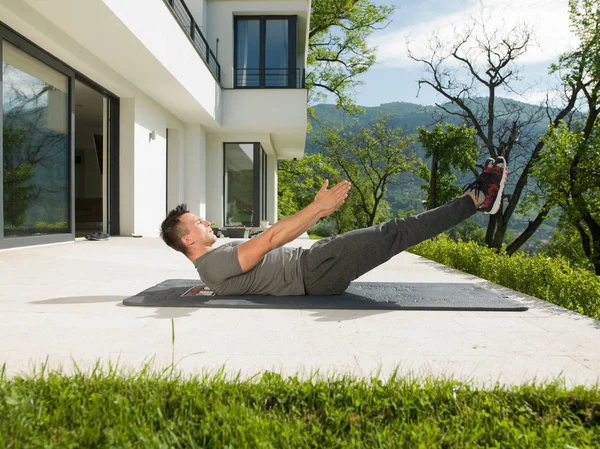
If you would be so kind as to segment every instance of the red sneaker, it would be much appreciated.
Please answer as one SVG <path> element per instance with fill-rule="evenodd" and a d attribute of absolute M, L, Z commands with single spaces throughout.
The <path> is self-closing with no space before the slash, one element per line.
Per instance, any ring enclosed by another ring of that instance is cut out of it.
<path fill-rule="evenodd" d="M 502 194 L 507 180 L 508 172 L 508 168 L 504 157 L 498 156 L 495 160 L 488 158 L 484 164 L 484 170 L 474 182 L 466 186 L 463 192 L 467 193 L 473 191 L 478 195 L 482 202 L 477 210 L 484 213 L 493 215 L 498 212 L 502 201 Z"/>

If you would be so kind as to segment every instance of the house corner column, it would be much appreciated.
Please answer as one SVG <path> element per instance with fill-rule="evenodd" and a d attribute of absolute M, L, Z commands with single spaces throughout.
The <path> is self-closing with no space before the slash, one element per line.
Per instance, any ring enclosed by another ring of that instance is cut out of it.
<path fill-rule="evenodd" d="M 185 164 L 184 171 L 184 198 L 189 210 L 200 217 L 206 217 L 206 180 L 207 176 L 206 161 L 206 131 L 198 124 L 186 124 L 184 132 L 184 147 L 185 151 L 184 160 Z"/>
<path fill-rule="evenodd" d="M 134 153 L 135 143 L 135 98 L 120 98 L 119 125 L 119 174 L 120 184 L 119 195 L 120 235 L 128 235 L 134 232 L 135 220 L 135 194 L 134 190 L 135 178 L 135 157 Z"/>

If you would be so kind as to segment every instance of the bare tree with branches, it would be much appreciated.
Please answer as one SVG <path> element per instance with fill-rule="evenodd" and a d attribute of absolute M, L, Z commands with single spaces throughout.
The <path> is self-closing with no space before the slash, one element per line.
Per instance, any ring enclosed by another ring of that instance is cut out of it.
<path fill-rule="evenodd" d="M 555 127 L 573 111 L 581 87 L 575 82 L 565 84 L 563 103 L 559 108 L 551 107 L 549 99 L 535 108 L 501 96 L 508 95 L 514 98 L 522 98 L 528 89 L 518 90 L 517 86 L 522 79 L 517 65 L 518 61 L 534 43 L 532 28 L 523 24 L 507 29 L 489 26 L 490 20 L 482 14 L 480 18 L 473 18 L 469 27 L 462 31 L 454 29 L 454 42 L 446 43 L 436 36 L 431 40 L 428 55 L 416 55 L 408 42 L 408 53 L 410 58 L 422 64 L 425 68 L 424 75 L 419 81 L 419 89 L 425 85 L 433 89 L 447 101 L 436 106 L 476 130 L 483 158 L 502 156 L 509 162 L 513 176 L 504 196 L 501 210 L 489 219 L 485 240 L 488 246 L 499 249 L 503 243 L 508 225 L 526 188 L 530 171 L 545 143 L 534 127 L 541 123 L 550 124 Z M 550 205 L 542 204 L 536 219 L 531 222 L 523 234 L 508 247 L 508 252 L 513 253 L 536 231 L 550 209 Z"/>

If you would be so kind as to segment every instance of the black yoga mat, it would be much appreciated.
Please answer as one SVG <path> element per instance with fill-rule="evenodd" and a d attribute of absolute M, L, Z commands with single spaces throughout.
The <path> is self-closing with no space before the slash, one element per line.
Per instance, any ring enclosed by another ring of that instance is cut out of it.
<path fill-rule="evenodd" d="M 253 295 L 231 296 L 216 296 L 198 280 L 170 279 L 122 301 L 129 306 L 167 307 L 238 308 L 301 309 L 392 309 L 415 310 L 458 310 L 481 311 L 526 311 L 529 307 L 498 292 L 474 284 L 462 283 L 379 283 L 353 282 L 344 294 L 332 296 L 269 296 Z"/>

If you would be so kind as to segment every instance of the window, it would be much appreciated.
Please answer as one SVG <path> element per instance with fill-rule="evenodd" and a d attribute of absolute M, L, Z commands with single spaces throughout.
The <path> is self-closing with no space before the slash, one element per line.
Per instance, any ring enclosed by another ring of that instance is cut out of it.
<path fill-rule="evenodd" d="M 290 88 L 301 87 L 296 71 L 296 16 L 278 17 L 235 17 L 235 67 L 234 88 Z"/>
<path fill-rule="evenodd" d="M 69 215 L 69 135 L 68 119 L 69 78 L 5 41 L 2 44 L 2 90 L 3 146 L 2 150 L 3 168 L 3 199 L 4 238 L 34 236 L 70 232 Z"/>
<path fill-rule="evenodd" d="M 224 198 L 225 226 L 259 226 L 260 220 L 265 220 L 267 215 L 266 200 L 266 163 L 267 157 L 259 143 L 224 143 L 225 194 Z"/>

